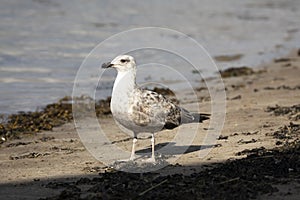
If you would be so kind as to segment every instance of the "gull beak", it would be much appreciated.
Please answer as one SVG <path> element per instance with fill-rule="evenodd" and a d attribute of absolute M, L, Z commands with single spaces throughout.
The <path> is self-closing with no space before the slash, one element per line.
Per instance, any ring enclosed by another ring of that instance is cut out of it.
<path fill-rule="evenodd" d="M 109 62 L 108 63 L 104 63 L 102 64 L 102 68 L 108 68 L 113 67 L 113 64 Z"/>

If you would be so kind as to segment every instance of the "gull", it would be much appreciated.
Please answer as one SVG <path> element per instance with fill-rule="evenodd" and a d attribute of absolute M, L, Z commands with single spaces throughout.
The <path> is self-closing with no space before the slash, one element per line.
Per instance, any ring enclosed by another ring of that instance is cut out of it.
<path fill-rule="evenodd" d="M 148 161 L 155 163 L 155 139 L 154 134 L 165 128 L 167 129 L 171 129 L 176 127 L 183 123 L 200 122 L 209 118 L 205 115 L 200 118 L 200 114 L 191 113 L 185 109 L 174 104 L 162 95 L 152 91 L 140 88 L 136 83 L 136 71 L 137 69 L 135 60 L 132 56 L 126 55 L 120 55 L 111 61 L 102 65 L 102 68 L 115 68 L 117 71 L 117 76 L 114 83 L 112 93 L 111 101 L 110 105 L 112 114 L 115 120 L 124 127 L 132 131 L 133 133 L 133 141 L 131 155 L 129 160 L 134 160 L 136 157 L 135 152 L 135 148 L 137 141 L 137 135 L 142 132 L 151 133 L 151 140 L 152 154 Z"/>

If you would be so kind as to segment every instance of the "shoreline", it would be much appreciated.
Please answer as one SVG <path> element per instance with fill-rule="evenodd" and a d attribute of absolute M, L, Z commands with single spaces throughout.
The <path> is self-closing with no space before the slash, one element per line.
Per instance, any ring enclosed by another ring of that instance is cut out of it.
<path fill-rule="evenodd" d="M 199 161 L 198 155 L 203 139 L 203 134 L 208 126 L 209 122 L 202 123 L 193 143 L 194 148 L 190 149 L 175 162 L 179 165 L 171 165 L 159 171 L 163 175 L 171 174 L 167 184 L 172 185 L 173 178 L 180 174 L 185 174 L 188 181 L 190 177 L 189 174 L 196 173 L 196 177 L 203 179 L 206 170 L 223 169 L 230 169 L 231 162 L 246 168 L 247 164 L 241 165 L 245 160 L 254 156 L 255 160 L 263 160 L 272 154 L 268 154 L 268 150 L 272 151 L 277 158 L 287 159 L 284 155 L 272 149 L 287 149 L 282 151 L 289 155 L 289 148 L 296 148 L 291 144 L 299 144 L 299 118 L 300 112 L 298 108 L 300 97 L 299 89 L 300 55 L 295 51 L 268 64 L 264 64 L 256 68 L 266 70 L 260 73 L 252 73 L 242 76 L 232 76 L 223 79 L 226 88 L 227 102 L 227 114 L 223 131 L 207 156 Z M 110 177 L 115 179 L 117 174 L 126 181 L 132 175 L 121 172 L 112 172 L 89 154 L 80 141 L 73 123 L 67 123 L 61 126 L 54 127 L 52 131 L 45 131 L 30 135 L 22 135 L 16 139 L 0 144 L 0 156 L 1 160 L 0 167 L 6 171 L 0 175 L 1 186 L 4 190 L 0 191 L 0 197 L 7 198 L 19 197 L 18 192 L 27 190 L 31 187 L 39 190 L 41 194 L 27 192 L 28 197 L 34 198 L 57 195 L 54 199 L 58 199 L 59 195 L 62 195 L 62 191 L 69 191 L 69 197 L 76 195 L 83 195 L 87 190 L 80 188 L 87 185 L 94 186 L 98 183 L 92 181 L 93 177 L 98 177 L 98 173 L 102 174 L 110 181 Z M 243 181 L 264 184 L 270 188 L 264 191 L 257 185 L 259 193 L 251 193 L 245 198 L 284 199 L 300 197 L 296 175 L 298 167 L 282 166 L 284 170 L 288 167 L 292 170 L 286 176 L 272 179 L 256 179 L 250 180 L 239 177 L 231 177 L 227 174 L 217 173 L 225 179 L 213 177 L 221 183 L 232 183 L 232 188 L 228 188 L 232 194 L 238 194 L 238 188 L 233 188 Z M 118 129 L 111 117 L 104 117 L 101 121 L 107 131 L 111 134 L 109 139 L 117 143 L 120 148 L 130 151 L 131 141 L 129 136 Z M 210 100 L 206 89 L 199 89 L 197 93 L 201 106 L 201 112 L 210 112 Z M 157 134 L 157 144 L 163 144 L 171 140 L 176 131 L 163 131 Z M 197 102 L 190 102 L 188 97 L 183 103 L 184 107 L 191 110 L 195 109 Z M 139 151 L 149 147 L 149 140 L 141 140 L 137 147 Z M 82 177 L 89 177 L 88 184 L 81 183 L 75 184 Z M 184 130 L 191 129 L 193 125 L 182 126 Z M 217 195 L 225 195 L 225 191 L 215 191 Z M 80 191 L 75 188 L 67 190 L 69 185 L 79 187 Z M 161 178 L 156 184 L 162 183 L 165 179 Z M 150 190 L 151 195 L 160 195 Z M 141 193 L 147 189 L 141 189 L 137 192 Z M 266 160 L 262 165 L 269 166 Z M 284 178 L 287 183 L 279 182 Z M 279 173 L 278 169 L 274 169 L 274 173 Z M 164 188 L 157 186 L 158 191 Z M 257 178 L 265 175 L 257 174 Z M 63 182 L 65 186 L 58 185 Z M 46 184 L 50 187 L 42 187 Z"/>
<path fill-rule="evenodd" d="M 218 67 L 220 71 L 225 71 L 230 68 L 239 68 L 245 66 L 248 68 L 252 69 L 253 71 L 257 71 L 261 70 L 262 66 L 263 66 L 272 62 L 278 58 L 284 57 L 290 55 L 290 50 L 287 49 L 290 47 L 285 47 L 284 49 L 279 52 L 268 52 L 268 59 L 266 60 L 262 59 L 258 65 L 240 64 L 233 63 L 233 64 L 229 63 L 232 61 L 237 61 L 244 57 L 246 55 L 242 54 L 221 54 L 213 55 L 212 58 L 217 65 L 217 66 L 226 65 L 225 69 L 221 69 Z M 37 112 L 42 110 L 49 105 L 55 104 L 59 102 L 61 100 L 65 98 L 69 98 L 72 94 L 64 96 L 59 97 L 58 96 L 54 102 L 54 100 L 47 103 L 44 103 L 40 105 L 35 106 L 35 108 L 32 107 L 32 109 L 26 109 L 26 111 L 22 110 L 4 112 L 0 113 L 0 119 L 1 121 L 5 121 L 9 116 L 18 114 L 19 113 L 30 113 Z M 217 78 L 215 76 L 211 76 L 209 77 L 204 78 L 208 80 L 209 80 Z M 106 100 L 109 96 L 105 95 L 105 98 L 101 99 L 96 99 L 96 101 Z M 294 48 L 293 52 L 295 52 L 297 48 Z M 262 55 L 265 53 L 261 53 Z M 281 55 L 281 57 L 279 56 L 277 55 Z"/>

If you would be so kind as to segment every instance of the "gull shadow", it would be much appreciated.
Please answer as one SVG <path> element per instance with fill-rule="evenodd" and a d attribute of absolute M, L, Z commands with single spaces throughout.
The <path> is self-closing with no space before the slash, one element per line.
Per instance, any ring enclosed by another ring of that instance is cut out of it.
<path fill-rule="evenodd" d="M 194 145 L 178 146 L 174 145 L 177 143 L 173 142 L 163 142 L 165 143 L 160 143 L 155 145 L 155 151 L 166 155 L 170 155 L 172 156 L 177 155 L 190 153 L 209 148 L 212 148 L 216 145 Z M 151 147 L 148 148 L 140 150 L 137 150 L 136 153 L 139 154 L 151 153 L 152 150 Z"/>

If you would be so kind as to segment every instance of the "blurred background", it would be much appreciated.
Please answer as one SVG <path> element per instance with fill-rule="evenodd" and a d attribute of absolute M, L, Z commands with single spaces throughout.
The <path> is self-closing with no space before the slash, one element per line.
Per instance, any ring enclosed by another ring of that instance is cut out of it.
<path fill-rule="evenodd" d="M 143 0 L 139 1 L 127 0 L 120 1 L 98 0 L 75 0 L 71 1 L 55 0 L 0 0 L 0 9 L 0 113 L 5 114 L 15 113 L 19 111 L 33 111 L 55 101 L 67 95 L 71 95 L 75 76 L 83 60 L 95 46 L 107 38 L 122 31 L 140 27 L 155 26 L 173 29 L 188 35 L 200 43 L 216 61 L 219 69 L 244 66 L 254 67 L 271 60 L 277 56 L 286 54 L 293 48 L 300 47 L 300 0 L 226 0 L 191 0 L 185 1 L 175 0 L 166 2 L 157 0 L 149 1 Z M 111 88 L 113 79 L 108 78 L 108 83 L 104 89 L 109 90 L 98 97 L 105 98 Z M 160 75 L 166 82 L 168 71 L 164 70 Z M 172 56 L 163 55 L 165 60 L 172 62 Z M 142 60 L 144 55 L 154 54 L 153 52 L 137 55 Z M 140 76 L 140 80 L 148 80 L 152 77 Z M 115 52 L 107 52 L 107 56 L 115 56 Z M 189 70 L 192 79 L 194 75 L 193 71 Z M 111 44 L 117 49 L 119 44 Z M 150 35 L 146 40 L 152 40 Z M 106 76 L 114 76 L 110 74 Z"/>

